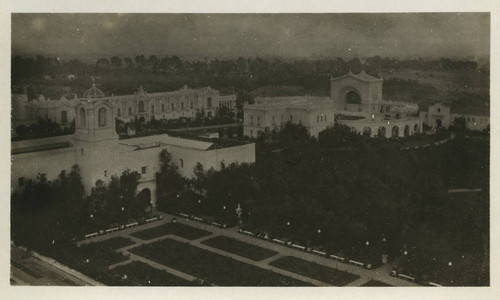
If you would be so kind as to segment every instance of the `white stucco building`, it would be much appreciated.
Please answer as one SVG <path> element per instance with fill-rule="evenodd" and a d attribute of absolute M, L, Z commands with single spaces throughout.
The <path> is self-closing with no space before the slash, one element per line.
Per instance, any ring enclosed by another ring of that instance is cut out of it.
<path fill-rule="evenodd" d="M 78 102 L 77 98 L 69 99 L 62 97 L 57 100 L 51 100 L 41 96 L 36 99 L 29 101 L 26 94 L 13 94 L 11 98 L 12 108 L 12 123 L 14 128 L 20 125 L 28 126 L 37 122 L 37 118 L 49 119 L 59 124 L 63 127 L 69 127 L 75 118 L 75 108 Z"/>
<path fill-rule="evenodd" d="M 113 175 L 119 175 L 126 169 L 139 172 L 141 176 L 139 191 L 148 189 L 154 206 L 156 186 L 155 174 L 160 168 L 159 154 L 164 148 L 172 154 L 173 161 L 179 168 L 179 172 L 186 177 L 192 176 L 195 165 L 199 162 L 207 169 L 212 168 L 219 170 L 222 162 L 228 164 L 233 162 L 244 163 L 255 163 L 255 144 L 218 140 L 189 139 L 170 136 L 165 134 L 123 139 L 119 139 L 116 133 L 114 119 L 118 109 L 113 97 L 104 97 L 101 91 L 94 86 L 85 93 L 85 97 L 78 100 L 75 109 L 75 134 L 63 136 L 12 142 L 12 152 L 11 187 L 13 191 L 23 187 L 26 179 L 44 178 L 48 180 L 55 180 L 62 171 L 69 171 L 75 163 L 80 167 L 82 180 L 88 194 L 97 180 L 109 181 Z"/>
<path fill-rule="evenodd" d="M 205 87 L 198 89 L 192 89 L 185 86 L 179 90 L 166 92 L 148 93 L 140 86 L 135 94 L 118 96 L 106 95 L 94 85 L 84 93 L 83 98 L 96 97 L 104 98 L 113 103 L 116 118 L 126 122 L 136 118 L 141 118 L 147 121 L 153 118 L 160 119 L 175 119 L 183 117 L 195 117 L 197 112 L 203 110 L 207 116 L 214 116 L 218 107 L 226 107 L 232 110 L 236 110 L 236 95 L 220 95 L 220 92 L 209 87 Z M 49 119 L 64 126 L 75 120 L 74 109 L 78 102 L 77 98 L 71 99 L 62 98 L 58 100 L 46 99 L 42 96 L 35 100 L 28 101 L 27 95 L 21 94 L 13 94 L 12 101 L 13 128 L 22 125 L 28 126 L 35 123 L 39 117 Z"/>
<path fill-rule="evenodd" d="M 153 117 L 157 119 L 175 119 L 183 117 L 195 118 L 197 112 L 203 110 L 208 117 L 214 116 L 217 108 L 223 106 L 232 110 L 236 110 L 236 96 L 232 95 L 222 96 L 218 91 L 208 87 L 197 89 L 191 89 L 185 86 L 182 89 L 170 92 L 147 93 L 141 86 L 134 95 L 114 96 L 110 97 L 114 103 L 116 110 L 116 117 L 123 121 L 129 121 L 135 117 L 142 118 L 149 120 Z"/>
<path fill-rule="evenodd" d="M 467 129 L 477 131 L 485 130 L 490 125 L 490 119 L 489 114 L 486 108 L 475 112 L 471 112 L 441 103 L 437 103 L 430 106 L 426 109 L 422 109 L 420 112 L 420 116 L 423 121 L 423 123 L 435 130 L 439 128 L 447 128 L 454 124 L 455 119 L 463 117 L 465 120 L 465 125 Z"/>
<path fill-rule="evenodd" d="M 289 121 L 295 123 L 304 125 L 309 131 L 312 136 L 318 136 L 318 133 L 334 123 L 334 111 L 333 104 L 330 98 L 324 97 L 297 96 L 295 97 L 259 97 L 255 99 L 253 104 L 246 104 L 244 107 L 244 135 L 253 138 L 257 137 L 258 132 L 269 130 L 279 130 L 282 125 Z"/>

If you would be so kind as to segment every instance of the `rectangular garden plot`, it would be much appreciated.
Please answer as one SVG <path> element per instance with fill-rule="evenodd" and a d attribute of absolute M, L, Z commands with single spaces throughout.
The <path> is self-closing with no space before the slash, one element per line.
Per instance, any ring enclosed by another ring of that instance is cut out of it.
<path fill-rule="evenodd" d="M 257 267 L 220 255 L 211 252 L 185 243 L 170 239 L 165 239 L 156 242 L 139 246 L 128 251 L 133 253 L 199 278 L 213 284 L 221 286 L 306 286 L 310 284 Z"/>
<path fill-rule="evenodd" d="M 288 256 L 276 260 L 270 263 L 270 265 L 298 274 L 311 278 L 336 286 L 343 286 L 350 282 L 356 280 L 360 276 L 338 270 L 294 257 Z"/>
<path fill-rule="evenodd" d="M 77 248 L 78 252 L 73 254 L 70 260 L 76 260 L 81 263 L 88 258 L 89 262 L 82 263 L 85 265 L 91 265 L 108 266 L 124 261 L 128 259 L 127 257 L 119 253 L 113 251 L 109 249 L 111 244 L 104 243 L 100 242 L 94 243 L 83 245 Z"/>
<path fill-rule="evenodd" d="M 107 278 L 105 284 L 115 286 L 193 286 L 195 283 L 173 275 L 163 270 L 160 270 L 142 262 L 134 261 L 128 264 L 120 266 L 110 271 L 113 274 Z"/>
<path fill-rule="evenodd" d="M 67 252 L 62 252 L 57 256 L 57 260 L 71 268 L 76 270 L 98 281 L 100 281 L 109 271 L 107 267 L 125 261 L 129 258 L 121 253 L 118 253 L 109 249 L 110 245 L 108 244 L 102 244 L 102 242 L 94 243 L 82 245 L 79 247 L 72 247 L 72 250 Z"/>
<path fill-rule="evenodd" d="M 108 250 L 114 250 L 128 246 L 135 244 L 132 240 L 122 237 L 117 237 L 95 243 L 95 245 L 101 248 Z"/>
<path fill-rule="evenodd" d="M 220 236 L 204 241 L 202 243 L 215 248 L 225 251 L 256 261 L 260 261 L 267 258 L 277 254 L 277 252 L 263 248 L 223 236 Z"/>
<path fill-rule="evenodd" d="M 133 233 L 131 235 L 138 238 L 145 240 L 149 240 L 166 235 L 171 234 L 190 240 L 194 240 L 211 234 L 213 233 L 203 230 L 199 229 L 186 225 L 178 223 L 168 223 L 163 225 L 141 231 Z"/>

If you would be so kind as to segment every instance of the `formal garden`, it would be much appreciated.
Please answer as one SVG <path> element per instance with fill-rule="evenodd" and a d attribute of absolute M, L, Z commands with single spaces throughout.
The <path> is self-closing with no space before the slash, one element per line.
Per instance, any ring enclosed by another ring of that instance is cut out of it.
<path fill-rule="evenodd" d="M 136 248 L 131 249 L 130 252 L 144 257 L 154 261 L 205 280 L 219 286 L 308 286 L 310 284 L 267 270 L 238 261 L 182 242 L 171 239 L 164 239 L 159 241 L 142 245 Z"/>

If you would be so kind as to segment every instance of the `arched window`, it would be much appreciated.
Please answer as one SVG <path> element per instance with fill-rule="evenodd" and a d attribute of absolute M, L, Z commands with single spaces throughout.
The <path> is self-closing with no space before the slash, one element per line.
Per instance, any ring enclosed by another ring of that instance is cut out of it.
<path fill-rule="evenodd" d="M 99 127 L 105 127 L 106 125 L 106 109 L 104 108 L 100 108 L 98 112 L 98 115 Z"/>
<path fill-rule="evenodd" d="M 144 102 L 140 101 L 138 105 L 138 111 L 141 112 L 145 112 L 144 107 Z"/>
<path fill-rule="evenodd" d="M 79 112 L 79 116 L 80 126 L 85 127 L 86 125 L 86 120 L 85 109 L 83 108 L 81 108 Z"/>

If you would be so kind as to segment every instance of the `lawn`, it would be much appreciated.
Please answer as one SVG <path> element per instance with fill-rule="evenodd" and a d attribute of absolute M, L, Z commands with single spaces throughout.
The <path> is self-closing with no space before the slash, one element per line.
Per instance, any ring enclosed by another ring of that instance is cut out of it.
<path fill-rule="evenodd" d="M 93 244 L 103 249 L 110 250 L 114 250 L 135 244 L 132 240 L 122 237 L 117 237 L 109 239 Z"/>
<path fill-rule="evenodd" d="M 185 243 L 170 239 L 165 239 L 153 243 L 141 245 L 128 251 L 194 276 L 219 286 L 308 286 L 310 284 L 241 262 L 235 260 Z"/>
<path fill-rule="evenodd" d="M 243 257 L 256 261 L 260 261 L 267 258 L 277 254 L 277 252 L 267 249 L 262 248 L 254 245 L 243 242 L 230 238 L 223 236 L 220 236 L 204 241 L 202 243 L 215 248 L 225 251 L 230 252 Z"/>
<path fill-rule="evenodd" d="M 102 282 L 107 285 L 130 286 L 194 286 L 198 284 L 184 279 L 171 274 L 163 270 L 160 270 L 142 262 L 134 261 L 132 262 L 118 267 L 110 271 L 114 275 L 107 278 L 107 282 Z M 126 279 L 122 278 L 125 273 Z"/>
<path fill-rule="evenodd" d="M 381 287 L 392 286 L 392 285 L 379 281 L 375 280 L 371 280 L 367 282 L 361 285 L 361 286 L 374 287 Z"/>
<path fill-rule="evenodd" d="M 336 286 L 343 286 L 352 281 L 356 280 L 360 276 L 338 270 L 294 257 L 290 256 L 287 256 L 274 261 L 270 263 L 270 265 L 292 272 L 298 274 L 324 282 Z"/>
<path fill-rule="evenodd" d="M 212 234 L 211 232 L 199 229 L 186 225 L 178 223 L 168 223 L 163 225 L 130 234 L 133 236 L 145 240 L 149 240 L 166 235 L 171 234 L 175 235 L 188 240 L 193 240 Z"/>
<path fill-rule="evenodd" d="M 122 240 L 116 240 L 111 243 L 106 241 L 102 242 L 83 245 L 79 247 L 74 246 L 57 252 L 54 256 L 55 259 L 71 268 L 76 270 L 98 281 L 103 282 L 109 275 L 108 267 L 114 264 L 125 261 L 128 257 L 109 249 L 120 245 L 124 245 Z"/>
<path fill-rule="evenodd" d="M 85 245 L 78 247 L 76 253 L 73 252 L 68 255 L 72 256 L 72 260 L 78 261 L 80 264 L 92 266 L 93 265 L 97 265 L 105 267 L 124 261 L 129 258 L 121 254 L 113 251 L 109 248 L 110 244 L 102 242 L 97 243 L 93 243 Z M 89 259 L 89 262 L 86 262 L 86 259 Z"/>

